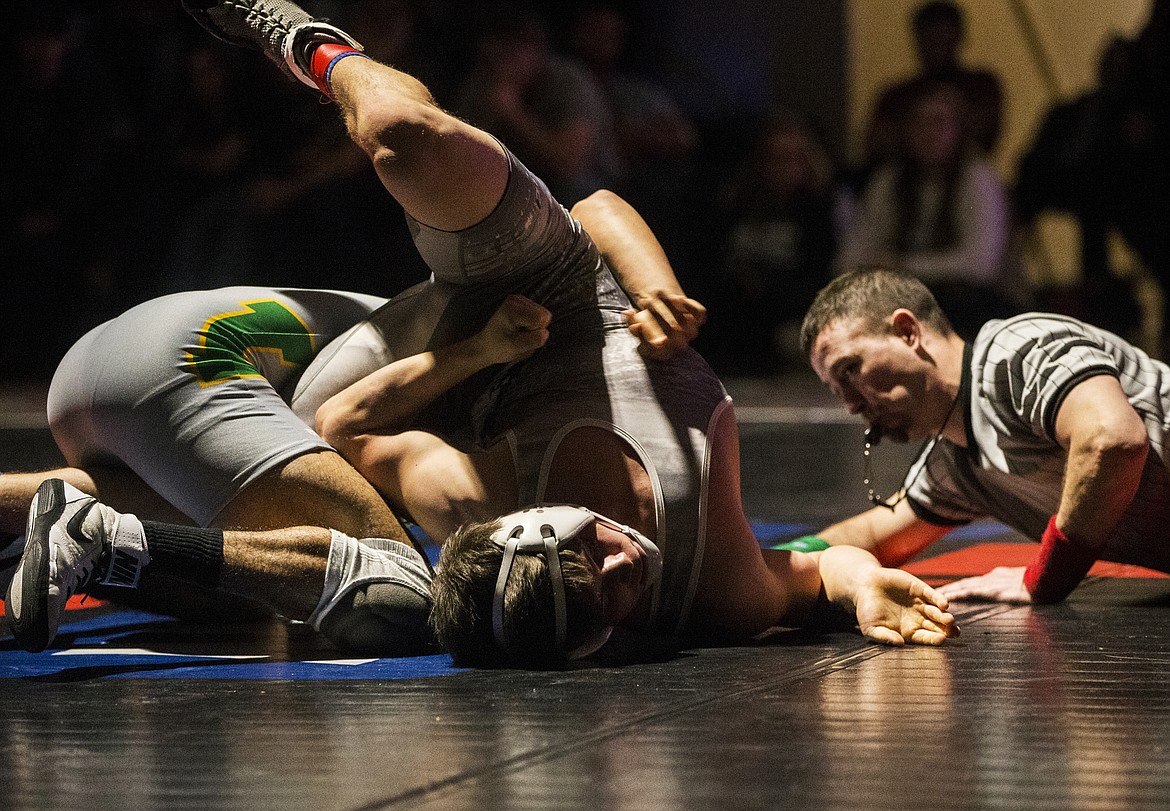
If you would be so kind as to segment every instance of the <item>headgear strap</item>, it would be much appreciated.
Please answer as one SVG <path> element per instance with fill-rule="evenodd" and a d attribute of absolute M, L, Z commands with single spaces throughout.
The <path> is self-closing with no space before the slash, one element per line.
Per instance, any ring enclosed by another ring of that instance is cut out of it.
<path fill-rule="evenodd" d="M 530 508 L 505 518 L 510 522 L 492 535 L 492 541 L 505 550 L 496 584 L 493 603 L 493 631 L 496 643 L 506 650 L 508 646 L 504 625 L 504 608 L 506 588 L 517 554 L 542 555 L 547 559 L 553 591 L 556 633 L 555 644 L 558 651 L 564 651 L 567 634 L 567 615 L 565 590 L 558 550 L 578 534 L 584 526 L 596 520 L 594 514 L 587 510 L 566 505 L 553 505 Z"/>

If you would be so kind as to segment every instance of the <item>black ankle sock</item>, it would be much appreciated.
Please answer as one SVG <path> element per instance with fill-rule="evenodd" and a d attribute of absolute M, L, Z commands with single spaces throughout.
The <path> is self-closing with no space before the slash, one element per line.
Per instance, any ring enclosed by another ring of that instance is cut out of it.
<path fill-rule="evenodd" d="M 218 583 L 223 561 L 223 530 L 215 529 L 179 526 L 148 521 L 142 521 L 151 563 L 143 570 L 144 575 L 152 570 L 207 588 L 214 588 Z"/>

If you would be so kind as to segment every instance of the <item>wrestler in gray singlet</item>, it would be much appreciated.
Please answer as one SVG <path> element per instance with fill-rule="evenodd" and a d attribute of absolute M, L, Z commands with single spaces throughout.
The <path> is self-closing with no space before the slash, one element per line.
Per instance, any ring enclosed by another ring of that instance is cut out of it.
<path fill-rule="evenodd" d="M 442 232 L 411 222 L 417 246 L 433 272 L 433 278 L 396 298 L 321 353 L 302 377 L 293 399 L 293 409 L 309 423 L 323 400 L 388 362 L 467 337 L 479 330 L 508 294 L 521 293 L 552 311 L 549 342 L 531 358 L 474 378 L 441 398 L 420 417 L 417 426 L 438 432 L 464 451 L 488 447 L 504 437 L 511 443 L 518 473 L 519 507 L 542 501 L 549 464 L 560 441 L 575 427 L 601 427 L 620 436 L 646 467 L 654 492 L 658 534 L 654 539 L 664 555 L 664 573 L 653 599 L 655 629 L 670 633 L 681 631 L 686 622 L 702 559 L 710 449 L 707 434 L 719 412 L 730 402 L 719 380 L 698 354 L 689 348 L 668 362 L 644 361 L 623 314 L 631 305 L 582 227 L 552 198 L 543 184 L 509 154 L 511 173 L 503 199 L 488 219 L 463 232 Z"/>
<path fill-rule="evenodd" d="M 56 371 L 48 395 L 49 422 L 56 441 L 70 466 L 127 465 L 157 492 L 200 525 L 206 526 L 247 485 L 275 466 L 307 452 L 332 449 L 291 412 L 286 403 L 299 376 L 321 348 L 386 302 L 385 298 L 335 291 L 235 287 L 175 294 L 148 301 L 91 330 L 70 349 Z"/>

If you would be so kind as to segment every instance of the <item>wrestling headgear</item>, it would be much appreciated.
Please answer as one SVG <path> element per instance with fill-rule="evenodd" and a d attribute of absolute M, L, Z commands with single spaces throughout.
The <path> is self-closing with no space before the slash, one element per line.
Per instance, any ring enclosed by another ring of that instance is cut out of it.
<path fill-rule="evenodd" d="M 591 524 L 600 522 L 626 535 L 646 552 L 647 584 L 654 584 L 662 574 L 661 555 L 656 545 L 638 531 L 582 507 L 570 505 L 538 505 L 501 517 L 501 528 L 492 534 L 491 539 L 504 553 L 493 599 L 493 634 L 498 645 L 505 650 L 508 646 L 504 626 L 504 603 L 506 587 L 517 554 L 544 555 L 548 564 L 554 599 L 555 623 L 555 648 L 563 652 L 566 643 L 567 627 L 565 588 L 561 571 L 559 551 Z M 600 649 L 612 633 L 612 627 L 605 627 L 568 654 L 569 659 L 583 658 Z"/>

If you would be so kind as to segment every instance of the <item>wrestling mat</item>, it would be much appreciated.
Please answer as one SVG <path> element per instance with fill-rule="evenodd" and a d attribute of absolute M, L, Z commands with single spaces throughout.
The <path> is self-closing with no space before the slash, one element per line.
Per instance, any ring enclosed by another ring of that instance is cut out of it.
<path fill-rule="evenodd" d="M 431 677 L 458 672 L 445 654 L 389 659 L 345 657 L 301 623 L 268 622 L 238 626 L 193 624 L 80 596 L 71 597 L 59 635 L 50 649 L 35 655 L 18 650 L 7 632 L 0 642 L 0 678 L 32 677 L 65 680 L 100 678 L 169 678 L 345 680 Z M 1026 566 L 1036 549 L 1035 544 L 1013 539 L 1014 533 L 995 522 L 984 521 L 959 529 L 935 546 L 943 551 L 927 555 L 903 567 L 933 585 L 987 572 L 996 566 Z M 1135 566 L 1097 562 L 1085 583 L 1101 578 L 1166 579 L 1166 574 Z M 752 524 L 764 547 L 815 530 L 810 526 L 756 522 Z M 438 557 L 436 547 L 427 546 L 432 560 Z"/>

